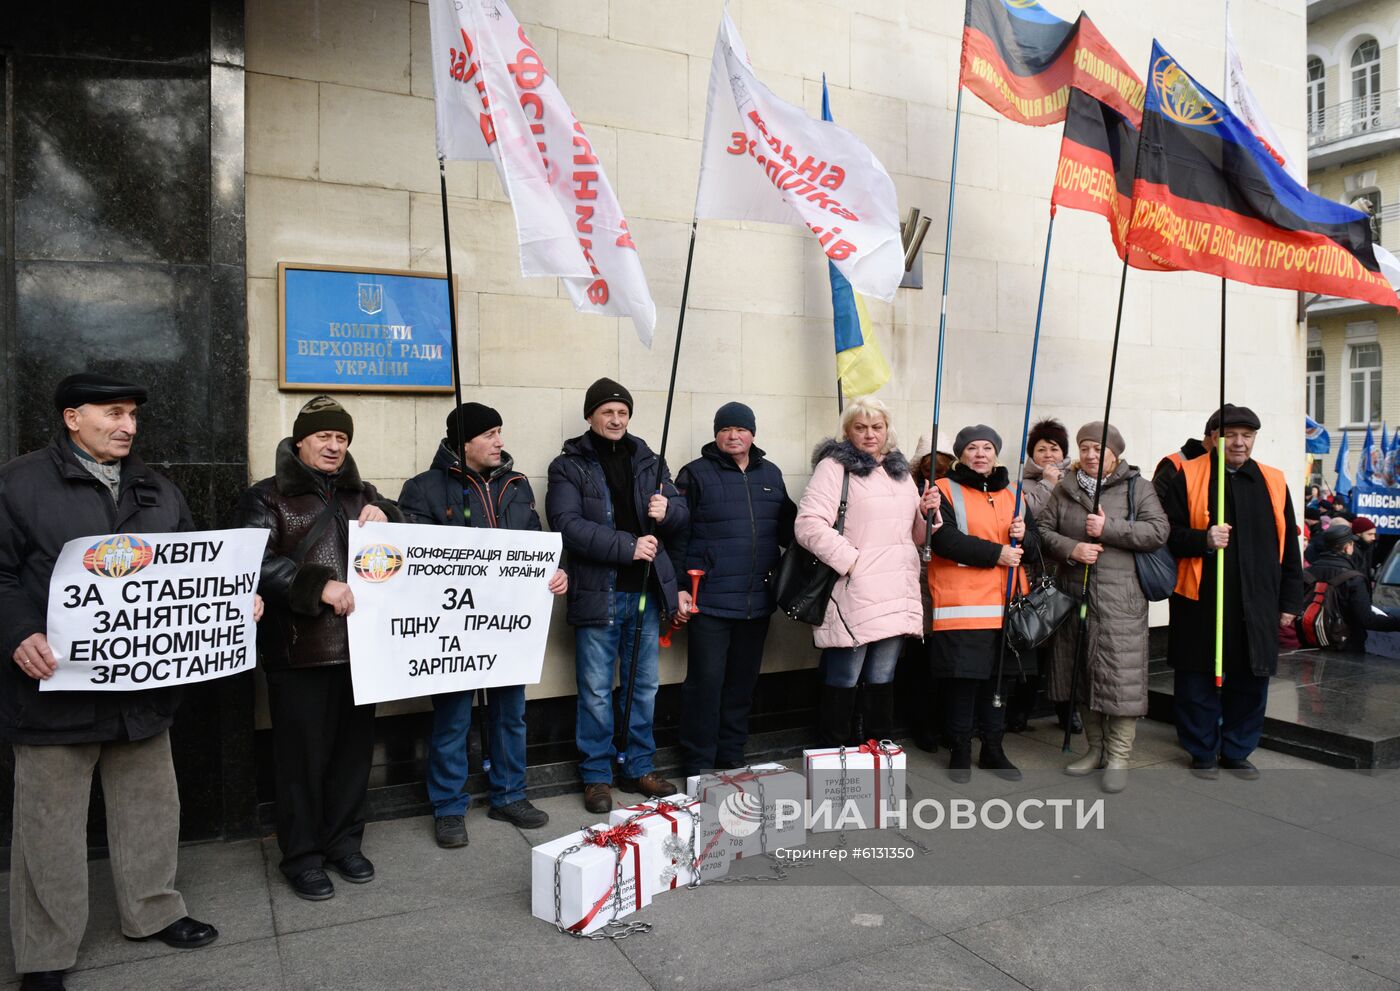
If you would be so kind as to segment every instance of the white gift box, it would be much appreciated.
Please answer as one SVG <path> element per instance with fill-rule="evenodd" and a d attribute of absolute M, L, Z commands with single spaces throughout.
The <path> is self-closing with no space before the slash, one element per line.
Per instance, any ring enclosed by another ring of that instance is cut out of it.
<path fill-rule="evenodd" d="M 706 804 L 715 807 L 722 834 L 721 841 L 733 860 L 806 844 L 806 832 L 803 814 L 785 817 L 780 827 L 777 817 L 777 802 L 784 800 L 797 803 L 799 811 L 806 796 L 806 781 L 804 776 L 779 764 L 768 763 L 728 772 L 699 776 L 694 794 Z"/>
<path fill-rule="evenodd" d="M 841 748 L 804 750 L 807 790 L 812 820 L 808 825 L 813 833 L 839 830 L 844 816 L 846 828 L 884 828 L 887 821 L 883 813 L 894 811 L 905 794 L 905 754 L 901 746 L 889 743 L 882 745 L 871 741 L 858 747 L 845 748 L 845 771 L 843 788 Z M 893 825 L 897 821 L 892 815 L 888 822 Z"/>
<path fill-rule="evenodd" d="M 619 919 L 650 904 L 652 896 L 644 879 L 656 876 L 658 871 L 653 846 L 638 829 L 633 837 L 622 838 L 606 824 L 600 824 L 532 848 L 532 915 L 552 924 L 556 922 L 555 891 L 556 862 L 560 854 L 574 846 L 581 847 L 556 864 L 559 874 L 559 921 L 567 929 L 587 935 L 614 920 L 614 896 L 617 885 L 618 845 L 622 850 L 619 906 L 615 916 Z M 599 845 L 591 839 L 611 836 L 617 845 Z"/>
<path fill-rule="evenodd" d="M 696 872 L 693 865 L 702 849 L 702 841 L 707 832 L 713 834 L 716 823 L 715 808 L 705 805 L 685 794 L 678 794 L 662 799 L 653 799 L 637 805 L 614 809 L 610 814 L 610 824 L 615 826 L 631 821 L 641 828 L 646 841 L 652 845 L 656 873 L 644 875 L 644 881 L 652 896 L 688 885 Z M 711 869 L 709 876 L 716 876 L 717 865 Z M 692 835 L 695 839 L 694 854 L 691 845 Z"/>

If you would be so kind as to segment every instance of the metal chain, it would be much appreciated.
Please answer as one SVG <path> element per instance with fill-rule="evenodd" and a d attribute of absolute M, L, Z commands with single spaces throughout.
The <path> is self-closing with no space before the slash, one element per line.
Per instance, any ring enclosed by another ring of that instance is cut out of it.
<path fill-rule="evenodd" d="M 893 763 L 894 754 L 892 749 L 895 745 L 893 741 L 888 739 L 884 739 L 878 742 L 879 752 L 886 757 L 887 789 L 892 807 L 895 801 L 895 781 Z M 928 846 L 904 830 L 900 829 L 894 829 L 895 834 L 919 850 L 923 856 L 929 855 L 931 851 Z M 881 815 L 881 810 L 877 807 L 876 812 L 877 816 Z"/>
<path fill-rule="evenodd" d="M 603 835 L 590 828 L 583 830 L 585 840 L 566 849 L 556 856 L 554 867 L 554 891 L 555 925 L 558 931 L 573 938 L 593 941 L 604 940 L 621 940 L 638 933 L 650 933 L 653 927 L 651 923 L 637 921 L 621 922 L 618 917 L 622 910 L 621 892 L 626 844 L 621 842 L 609 844 L 615 851 L 614 876 L 612 902 L 612 914 L 608 922 L 592 933 L 576 932 L 562 925 L 562 905 L 561 870 L 563 861 L 569 856 L 583 849 L 593 837 Z M 637 813 L 618 825 L 623 826 L 632 824 L 647 813 Z M 639 876 L 634 879 L 638 892 L 644 880 Z"/>
<path fill-rule="evenodd" d="M 846 848 L 848 841 L 845 825 L 844 814 L 844 808 L 846 803 L 847 767 L 847 748 L 843 744 L 839 748 L 840 774 L 839 782 L 840 806 L 837 814 L 841 823 L 838 844 L 838 848 Z"/>
<path fill-rule="evenodd" d="M 753 765 L 747 765 L 743 771 L 753 775 L 758 784 L 761 856 L 771 857 L 770 873 L 757 875 L 729 876 L 704 881 L 706 885 L 789 880 L 788 871 L 811 867 L 810 862 L 784 864 L 775 852 L 767 851 L 766 822 L 762 774 L 754 770 Z M 695 876 L 698 878 L 698 868 Z"/>

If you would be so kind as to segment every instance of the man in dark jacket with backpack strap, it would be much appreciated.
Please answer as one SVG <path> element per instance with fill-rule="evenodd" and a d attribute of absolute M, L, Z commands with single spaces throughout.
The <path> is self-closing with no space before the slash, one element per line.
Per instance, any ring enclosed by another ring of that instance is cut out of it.
<path fill-rule="evenodd" d="M 1329 630 L 1336 631 L 1341 623 L 1345 625 L 1345 636 L 1327 645 L 1332 649 L 1365 654 L 1368 630 L 1383 631 L 1400 631 L 1400 619 L 1387 613 L 1377 613 L 1372 606 L 1372 598 L 1366 578 L 1355 568 L 1354 553 L 1355 534 L 1348 522 L 1337 520 L 1321 536 L 1322 551 L 1303 573 L 1305 589 L 1304 619 L 1318 583 L 1326 583 L 1336 588 L 1332 606 L 1324 620 Z M 1300 638 L 1306 643 L 1311 643 L 1305 631 Z"/>
<path fill-rule="evenodd" d="M 715 441 L 704 446 L 701 457 L 684 466 L 676 480 L 689 508 L 690 522 L 669 549 L 680 583 L 680 618 L 688 620 L 688 666 L 682 693 L 680 738 L 684 775 L 744 765 L 749 713 L 775 600 L 770 576 L 777 566 L 781 550 L 791 542 L 796 509 L 786 490 L 782 473 L 753 443 L 757 423 L 751 408 L 732 401 L 719 408 L 714 419 Z M 689 570 L 703 571 L 697 603 L 690 602 Z"/>
<path fill-rule="evenodd" d="M 653 711 L 659 681 L 658 635 L 662 616 L 675 614 L 678 607 L 676 574 L 661 542 L 672 540 L 688 523 L 688 509 L 657 457 L 642 440 L 627 432 L 633 407 L 632 396 L 622 385 L 604 377 L 588 387 L 583 412 L 590 430 L 568 441 L 550 466 L 546 513 L 552 529 L 561 534 L 571 573 L 568 595 L 568 622 L 575 627 L 578 698 L 576 735 L 586 810 L 601 815 L 612 809 L 614 670 L 620 666 L 624 705 L 630 679 L 635 679 L 630 725 L 625 730 L 627 760 L 618 786 L 653 798 L 674 794 L 677 788 L 654 772 Z M 641 626 L 639 656 L 634 664 L 632 654 L 639 622 Z M 646 588 L 641 581 L 645 573 L 651 574 Z"/>
<path fill-rule="evenodd" d="M 445 439 L 440 444 L 430 469 L 406 481 L 398 503 L 407 523 L 479 527 L 538 531 L 542 529 L 529 480 L 513 468 L 513 460 L 503 447 L 501 415 L 491 407 L 469 401 L 448 415 Z M 465 691 L 433 695 L 434 716 L 428 754 L 427 788 L 434 807 L 435 838 L 440 847 L 451 848 L 466 846 L 465 814 L 471 800 L 467 790 L 469 737 L 474 691 Z M 549 816 L 525 799 L 526 761 L 525 686 L 513 685 L 488 688 L 491 766 L 488 773 L 491 793 L 488 816 L 527 829 L 542 828 Z M 561 595 L 567 587 L 567 578 L 561 569 L 550 579 L 550 591 Z"/>

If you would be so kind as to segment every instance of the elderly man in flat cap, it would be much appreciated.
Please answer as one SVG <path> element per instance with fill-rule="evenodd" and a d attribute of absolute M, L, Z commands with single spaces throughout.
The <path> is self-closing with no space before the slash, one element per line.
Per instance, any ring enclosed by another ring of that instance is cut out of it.
<path fill-rule="evenodd" d="M 1260 740 L 1270 678 L 1277 669 L 1279 627 L 1291 625 L 1302 604 L 1302 570 L 1297 526 L 1286 480 L 1281 471 L 1251 459 L 1260 421 L 1251 409 L 1227 404 L 1207 421 L 1207 439 L 1225 445 L 1225 524 L 1216 526 L 1218 457 L 1207 453 L 1185 462 L 1166 488 L 1164 506 L 1172 529 L 1167 545 L 1179 563 L 1177 585 L 1171 598 L 1168 659 L 1175 672 L 1174 701 L 1179 741 L 1191 756 L 1191 770 L 1200 777 L 1215 778 L 1222 767 L 1247 780 L 1260 774 L 1248 758 Z M 1217 555 L 1224 555 L 1223 683 L 1217 691 L 1214 674 L 1216 619 Z"/>
<path fill-rule="evenodd" d="M 275 756 L 276 824 L 282 871 L 297 895 L 313 902 L 334 897 L 334 887 L 325 870 L 329 867 L 349 883 L 373 881 L 374 865 L 361 853 L 365 800 L 373 750 L 374 705 L 355 706 L 350 671 L 347 615 L 355 608 L 354 596 L 346 583 L 349 523 L 403 521 L 397 507 L 362 479 L 348 450 L 355 430 L 351 416 L 335 399 L 321 394 L 306 402 L 295 419 L 292 434 L 277 445 L 274 476 L 259 481 L 244 492 L 237 511 L 237 524 L 270 530 L 258 588 L 267 601 L 267 620 L 259 625 L 259 657 L 267 679 Z"/>
<path fill-rule="evenodd" d="M 39 682 L 52 676 L 57 666 L 45 635 L 51 570 L 67 540 L 110 533 L 175 532 L 195 529 L 180 490 L 132 454 L 138 408 L 148 398 L 144 387 L 88 372 L 63 379 L 56 390 L 55 407 L 63 427 L 48 446 L 0 466 L 0 657 L 0 735 L 14 747 L 15 781 L 10 884 L 10 919 L 16 967 L 24 989 L 62 989 L 64 972 L 75 964 L 88 916 L 87 817 L 93 770 L 100 771 L 119 920 L 128 940 L 156 939 L 176 948 L 203 947 L 218 938 L 215 927 L 188 917 L 182 896 L 174 889 L 179 832 L 179 801 L 168 732 L 178 700 L 178 688 L 122 692 L 39 692 Z"/>

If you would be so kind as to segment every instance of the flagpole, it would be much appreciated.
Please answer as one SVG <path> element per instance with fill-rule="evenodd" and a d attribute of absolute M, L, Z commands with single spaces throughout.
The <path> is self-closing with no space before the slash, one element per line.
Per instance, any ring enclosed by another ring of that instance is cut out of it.
<path fill-rule="evenodd" d="M 941 301 L 938 333 L 933 415 L 930 439 L 931 449 L 936 453 L 939 443 L 938 435 L 941 407 L 942 377 L 946 332 L 948 294 L 952 253 L 951 251 L 962 102 L 964 90 L 960 82 L 955 111 L 955 123 L 951 159 L 948 208 L 947 212 Z M 932 557 L 933 513 L 929 512 L 926 520 L 927 534 L 921 556 L 923 561 L 928 562 Z"/>
<path fill-rule="evenodd" d="M 1225 526 L 1225 485 L 1226 477 L 1224 412 L 1226 387 L 1227 295 L 1228 279 L 1221 277 L 1220 322 L 1220 366 L 1219 401 L 1216 442 L 1217 454 L 1217 497 L 1216 526 Z M 1225 557 L 1228 548 L 1222 548 L 1216 552 L 1214 672 L 1215 686 L 1219 691 L 1223 684 L 1223 672 Z"/>
<path fill-rule="evenodd" d="M 1052 203 L 1047 233 L 1031 352 L 1017 475 L 1013 518 L 1020 515 L 1022 506 L 1024 467 L 1026 461 L 1030 419 L 1048 273 L 1048 268 L 1056 211 Z M 1003 667 L 1006 648 L 1006 625 L 1014 584 L 1018 570 L 1018 565 L 1009 569 L 1003 605 L 1003 616 L 993 699 L 993 707 L 998 708 L 1002 707 L 1001 688 Z M 1012 537 L 1011 546 L 1016 547 L 1017 541 Z"/>
<path fill-rule="evenodd" d="M 692 215 L 686 263 L 663 422 L 663 432 L 657 456 L 657 494 L 662 494 L 664 489 L 665 460 L 675 393 L 679 360 L 696 239 L 698 215 Z M 627 760 L 627 745 L 630 735 L 630 719 L 635 692 L 637 667 L 642 640 L 642 633 L 652 567 L 652 561 L 644 561 L 641 579 L 641 588 L 632 644 L 631 659 L 621 727 L 621 745 L 617 746 L 616 762 L 619 768 L 624 768 Z M 642 527 L 644 533 L 650 529 L 649 516 L 643 514 Z"/>
<path fill-rule="evenodd" d="M 445 160 L 441 155 L 438 159 L 439 164 L 440 192 L 444 238 L 446 278 L 448 288 L 450 343 L 453 364 L 454 420 L 462 403 L 461 375 L 459 350 L 456 288 L 454 283 L 445 166 Z M 490 713 L 487 691 L 482 689 L 480 695 L 481 718 L 479 728 L 483 771 L 489 771 L 491 767 L 490 733 Z M 462 471 L 466 470 L 465 446 L 468 439 L 462 435 L 457 453 Z M 472 694 L 475 700 L 477 694 L 475 689 Z"/>

